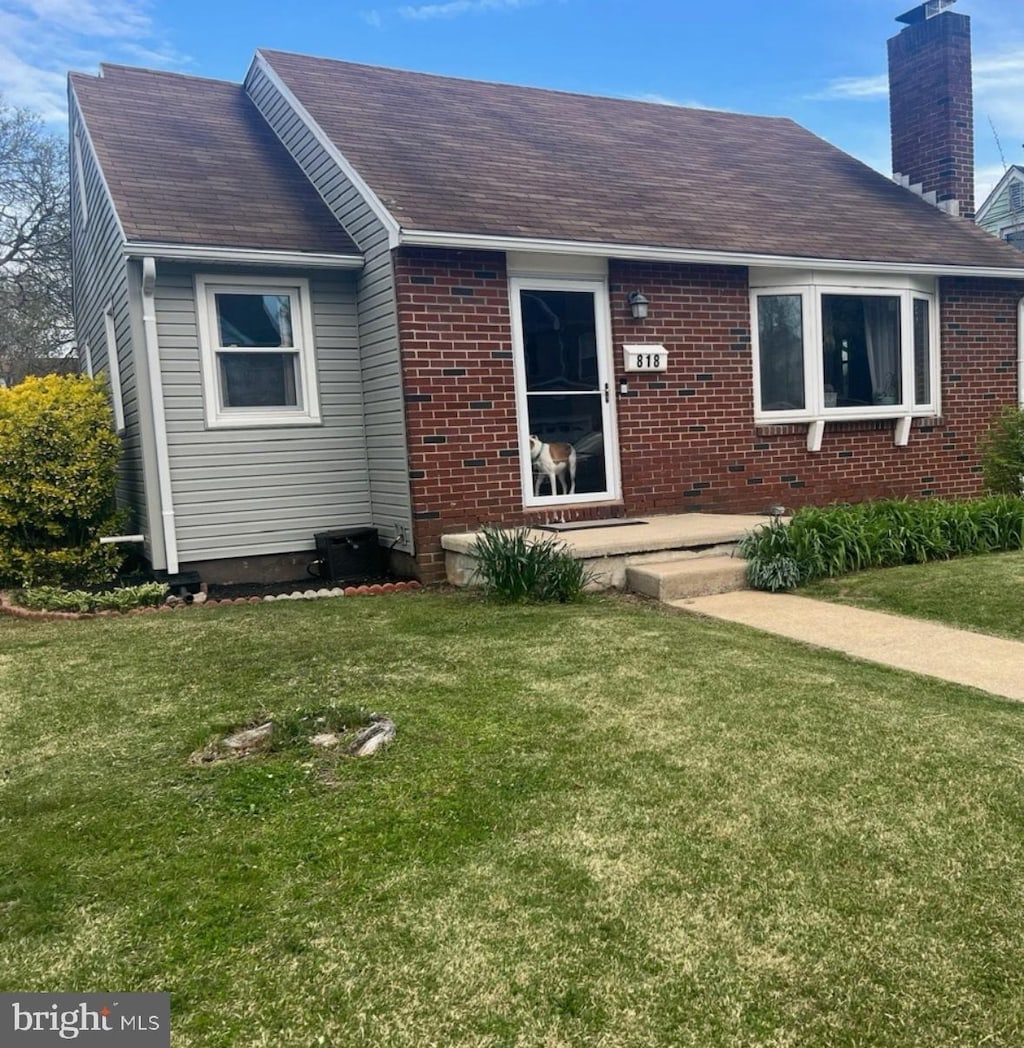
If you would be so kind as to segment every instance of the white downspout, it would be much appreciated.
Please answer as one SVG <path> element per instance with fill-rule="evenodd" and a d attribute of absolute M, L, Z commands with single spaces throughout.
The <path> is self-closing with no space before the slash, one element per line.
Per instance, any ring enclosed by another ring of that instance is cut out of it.
<path fill-rule="evenodd" d="M 175 575 L 179 570 L 178 555 L 170 473 L 169 455 L 163 397 L 159 353 L 155 300 L 156 265 L 154 257 L 144 257 L 142 264 L 142 295 L 144 340 L 148 367 L 154 437 L 164 539 L 168 574 Z"/>

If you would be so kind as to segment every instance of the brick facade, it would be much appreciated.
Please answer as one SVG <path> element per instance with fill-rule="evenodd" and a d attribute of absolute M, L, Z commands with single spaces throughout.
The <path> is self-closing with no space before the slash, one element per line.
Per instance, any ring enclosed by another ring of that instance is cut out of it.
<path fill-rule="evenodd" d="M 977 441 L 995 410 L 1017 398 L 1017 305 L 1024 283 L 959 279 L 941 281 L 942 418 L 915 420 L 908 447 L 894 446 L 894 421 L 827 423 L 820 453 L 806 451 L 806 425 L 759 427 L 754 424 L 749 293 L 746 268 L 611 262 L 609 270 L 615 389 L 625 380 L 629 389 L 615 398 L 623 499 L 613 506 L 558 508 L 560 519 L 696 511 L 754 512 L 776 502 L 788 507 L 891 496 L 971 496 L 980 492 Z M 524 510 L 522 503 L 507 276 L 502 254 L 404 249 L 395 259 L 418 566 L 425 581 L 444 578 L 440 534 L 473 529 L 484 523 L 519 524 L 555 516 L 555 511 Z M 626 375 L 622 369 L 622 342 L 662 342 L 670 353 L 668 373 Z M 648 320 L 633 321 L 627 304 L 628 292 L 640 288 L 651 302 Z"/>
<path fill-rule="evenodd" d="M 962 217 L 974 218 L 974 149 L 970 17 L 948 11 L 908 27 L 888 41 L 890 108 L 893 172 L 909 176 L 912 183 L 921 183 L 924 192 L 935 191 L 939 201 L 958 199 Z"/>

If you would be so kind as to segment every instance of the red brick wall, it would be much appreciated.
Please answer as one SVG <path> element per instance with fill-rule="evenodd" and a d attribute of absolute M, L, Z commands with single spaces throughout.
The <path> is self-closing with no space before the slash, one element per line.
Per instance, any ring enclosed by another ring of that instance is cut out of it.
<path fill-rule="evenodd" d="M 998 406 L 1016 401 L 1017 304 L 1024 287 L 1013 282 L 946 280 L 941 283 L 942 419 L 915 420 L 908 447 L 894 446 L 894 421 L 827 423 L 820 452 L 806 451 L 806 425 L 763 427 L 754 426 L 750 317 L 745 270 L 613 263 L 610 272 L 616 383 L 628 377 L 631 393 L 617 402 L 625 502 L 630 514 L 678 509 L 757 511 L 777 502 L 788 507 L 891 496 L 968 496 L 980 493 L 977 441 Z M 621 341 L 664 342 L 672 369 L 660 376 L 627 376 L 621 370 Z M 651 301 L 649 320 L 640 323 L 627 319 L 626 294 L 639 286 Z"/>
<path fill-rule="evenodd" d="M 395 265 L 417 561 L 422 578 L 435 582 L 444 578 L 443 553 L 438 539 L 441 534 L 472 529 L 486 522 L 512 522 L 521 506 L 512 345 L 505 260 L 503 254 L 405 249 L 396 254 Z"/>
<path fill-rule="evenodd" d="M 970 18 L 950 11 L 907 27 L 888 41 L 890 96 L 890 115 L 893 171 L 910 177 L 913 183 L 921 183 L 925 192 L 936 190 L 938 200 L 959 199 L 961 216 L 971 218 L 974 213 L 974 161 Z"/>
<path fill-rule="evenodd" d="M 616 507 L 558 509 L 565 518 L 693 511 L 760 511 L 773 502 L 789 507 L 888 496 L 967 496 L 980 492 L 977 441 L 995 409 L 1016 399 L 1017 305 L 1024 283 L 944 279 L 941 293 L 942 420 L 916 420 L 908 447 L 893 446 L 894 422 L 827 424 L 820 453 L 806 451 L 806 426 L 758 427 L 754 426 L 749 297 L 745 268 L 684 266 L 612 261 L 609 274 L 616 389 L 626 379 L 630 390 L 616 400 L 623 497 Z M 418 565 L 425 580 L 444 578 L 440 534 L 471 529 L 488 522 L 511 524 L 535 521 L 553 513 L 523 510 L 517 441 L 511 331 L 504 259 L 501 254 L 405 250 L 395 257 Z M 626 375 L 622 369 L 622 342 L 662 342 L 669 351 L 668 373 Z M 651 300 L 648 320 L 632 321 L 626 299 L 637 288 Z"/>

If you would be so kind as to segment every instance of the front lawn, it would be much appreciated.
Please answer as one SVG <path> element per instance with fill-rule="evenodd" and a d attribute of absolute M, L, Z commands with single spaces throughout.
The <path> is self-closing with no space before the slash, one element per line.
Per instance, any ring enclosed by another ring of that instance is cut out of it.
<path fill-rule="evenodd" d="M 801 595 L 849 604 L 870 609 L 935 620 L 956 627 L 1024 641 L 1024 551 L 964 557 L 915 565 L 866 571 L 810 582 L 798 591 Z"/>
<path fill-rule="evenodd" d="M 170 990 L 175 1047 L 213 1048 L 341 1046 L 858 1046 L 1019 1045 L 1024 1037 L 1024 940 L 1019 931 L 1024 902 L 1024 707 L 647 604 L 607 598 L 558 607 L 496 607 L 473 596 L 424 593 L 46 624 L 0 619 L 0 990 Z M 354 761 L 293 752 L 199 768 L 187 759 L 214 736 L 265 711 L 280 717 L 334 703 L 386 712 L 398 722 L 398 740 L 381 756 Z"/>

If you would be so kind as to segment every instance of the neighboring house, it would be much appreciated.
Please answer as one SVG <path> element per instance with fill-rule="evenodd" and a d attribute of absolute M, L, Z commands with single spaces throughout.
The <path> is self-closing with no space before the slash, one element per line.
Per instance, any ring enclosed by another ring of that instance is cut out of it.
<path fill-rule="evenodd" d="M 242 85 L 116 66 L 70 78 L 76 316 L 95 369 L 108 371 L 126 437 L 120 496 L 133 510 L 155 568 L 199 570 L 212 581 L 298 571 L 312 556 L 314 532 L 368 525 L 425 580 L 443 578 L 442 534 L 480 526 L 701 510 L 741 511 L 882 496 L 969 496 L 979 492 L 978 440 L 995 411 L 1017 400 L 1024 257 L 954 213 L 971 215 L 973 144 L 948 112 L 953 91 L 970 91 L 968 19 L 947 11 L 907 26 L 890 44 L 894 122 L 905 119 L 944 159 L 935 182 L 928 161 L 901 145 L 897 169 L 926 199 L 887 179 L 790 121 L 460 80 L 259 50 Z M 537 490 L 529 456 L 530 434 L 576 446 L 575 490 Z M 968 64 L 930 61 L 937 49 L 964 53 Z"/>
<path fill-rule="evenodd" d="M 1024 166 L 1014 165 L 1009 168 L 978 210 L 975 220 L 979 226 L 1006 241 L 1018 249 L 1024 251 Z"/>

